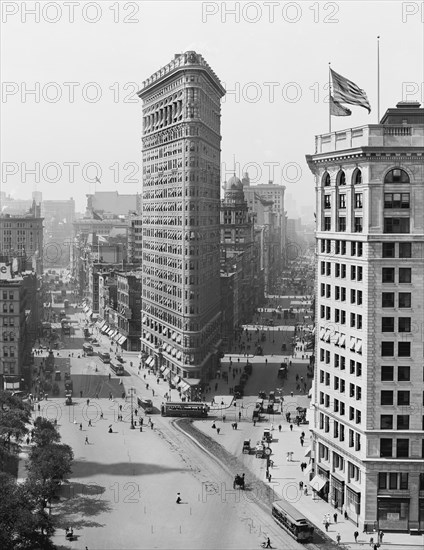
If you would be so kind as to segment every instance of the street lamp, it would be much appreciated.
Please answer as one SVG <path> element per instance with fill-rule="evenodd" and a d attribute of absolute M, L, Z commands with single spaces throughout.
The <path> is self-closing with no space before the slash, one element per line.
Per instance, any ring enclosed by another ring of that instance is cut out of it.
<path fill-rule="evenodd" d="M 135 429 L 133 411 L 133 396 L 135 395 L 136 391 L 134 387 L 131 387 L 129 391 L 130 395 L 131 409 L 131 420 L 130 429 Z"/>

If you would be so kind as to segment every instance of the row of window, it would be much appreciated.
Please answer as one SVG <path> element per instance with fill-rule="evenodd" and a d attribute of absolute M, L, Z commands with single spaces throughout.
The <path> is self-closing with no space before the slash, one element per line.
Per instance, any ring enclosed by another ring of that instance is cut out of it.
<path fill-rule="evenodd" d="M 3 357 L 15 357 L 15 353 L 16 349 L 14 346 L 3 346 Z"/>
<path fill-rule="evenodd" d="M 410 333 L 411 331 L 411 317 L 400 317 L 396 320 L 398 321 L 397 331 L 403 333 L 405 332 Z M 395 317 L 382 317 L 381 330 L 383 332 L 395 332 Z"/>
<path fill-rule="evenodd" d="M 390 184 L 395 183 L 410 183 L 410 179 L 408 173 L 404 170 L 400 168 L 394 168 L 387 172 L 384 178 L 384 183 Z M 352 174 L 351 184 L 355 185 L 359 185 L 363 183 L 362 174 L 361 170 L 357 167 Z M 344 170 L 339 170 L 336 176 L 335 182 L 337 186 L 342 186 L 346 185 L 346 176 Z M 321 182 L 326 187 L 331 185 L 331 178 L 329 173 L 325 172 L 322 177 Z"/>
<path fill-rule="evenodd" d="M 389 430 L 395 429 L 400 430 L 409 430 L 410 426 L 410 415 L 396 415 L 396 429 L 394 422 L 394 415 L 390 415 L 384 414 L 386 415 L 380 415 L 380 429 L 384 430 L 388 429 Z"/>
<path fill-rule="evenodd" d="M 345 393 L 346 386 L 346 382 L 344 379 L 337 376 L 333 376 L 333 389 L 341 393 Z M 350 382 L 349 387 L 349 396 L 359 401 L 362 397 L 362 388 Z M 330 386 L 330 382 L 331 378 L 330 373 L 320 370 L 320 380 L 321 384 L 325 384 L 326 386 Z"/>
<path fill-rule="evenodd" d="M 386 342 L 381 342 L 381 357 L 395 357 L 395 342 L 391 341 Z M 397 357 L 411 357 L 411 342 L 397 342 Z"/>
<path fill-rule="evenodd" d="M 398 292 L 397 295 L 397 308 L 411 308 L 411 292 Z M 381 303 L 383 308 L 395 308 L 395 292 L 382 292 L 382 299 Z"/>
<path fill-rule="evenodd" d="M 359 233 L 363 232 L 363 217 L 354 217 L 353 224 L 353 232 Z M 337 232 L 347 232 L 347 221 L 346 217 L 342 216 L 337 218 Z M 331 216 L 324 216 L 323 231 L 332 231 L 331 222 Z M 396 231 L 391 231 L 394 233 Z M 409 231 L 404 231 L 407 232 Z"/>
<path fill-rule="evenodd" d="M 350 280 L 362 281 L 363 277 L 363 267 L 361 266 L 352 265 L 350 268 Z M 347 268 L 346 264 L 334 263 L 335 271 L 334 276 L 337 278 L 346 278 Z M 330 276 L 332 275 L 332 263 L 328 262 L 320 261 L 320 267 L 321 275 Z"/>
<path fill-rule="evenodd" d="M 350 303 L 360 305 L 362 304 L 362 291 L 354 289 L 350 289 Z M 344 302 L 346 299 L 346 287 L 341 287 L 337 285 L 334 288 L 334 296 L 335 300 Z M 321 283 L 320 287 L 320 291 L 321 297 L 331 298 L 331 290 L 332 288 L 330 284 Z"/>
<path fill-rule="evenodd" d="M 363 326 L 363 319 L 362 314 L 350 313 L 350 327 L 355 329 L 361 330 Z M 341 325 L 346 325 L 346 311 L 336 308 L 334 310 L 334 322 Z M 320 307 L 320 318 L 330 321 L 331 319 L 331 307 L 322 305 Z M 331 341 L 331 335 L 329 339 Z"/>
<path fill-rule="evenodd" d="M 345 425 L 340 422 L 336 421 L 332 419 L 324 413 L 320 413 L 319 421 L 319 425 L 320 429 L 326 433 L 330 433 L 330 424 L 332 424 L 333 430 L 333 437 L 337 439 L 342 442 L 345 441 Z M 349 447 L 354 447 L 356 452 L 361 449 L 361 435 L 350 428 L 348 431 L 348 443 Z"/>
<path fill-rule="evenodd" d="M 6 299 L 13 300 L 15 299 L 15 295 L 14 292 L 10 291 L 8 292 L 3 290 L 2 295 L 3 300 L 8 300 Z"/>
<path fill-rule="evenodd" d="M 331 239 L 321 239 L 321 252 L 323 253 L 340 255 L 346 255 L 347 247 L 347 241 L 341 240 L 334 240 L 334 247 Z M 350 241 L 350 254 L 353 256 L 363 256 L 363 242 Z"/>
<path fill-rule="evenodd" d="M 412 283 L 412 272 L 411 268 L 407 268 L 403 267 L 398 269 L 398 283 L 401 284 Z M 395 283 L 395 268 L 391 267 L 382 267 L 382 283 Z"/>
<path fill-rule="evenodd" d="M 350 462 L 348 462 L 347 475 L 348 473 L 348 482 L 353 481 L 360 482 L 360 470 L 357 466 Z M 339 470 L 344 472 L 345 461 L 343 457 L 337 453 L 333 452 L 333 466 L 334 470 Z M 329 448 L 322 443 L 318 443 L 318 455 L 321 461 L 329 461 Z M 319 463 L 318 466 L 319 469 Z"/>
<path fill-rule="evenodd" d="M 3 303 L 3 313 L 14 313 L 15 311 L 14 303 L 6 304 L 8 303 Z"/>
<path fill-rule="evenodd" d="M 381 365 L 381 381 L 395 381 L 394 375 L 395 371 L 395 366 L 385 365 Z M 397 381 L 404 382 L 410 381 L 410 366 L 397 366 Z M 423 369 L 423 381 L 424 379 L 424 367 Z"/>
<path fill-rule="evenodd" d="M 382 258 L 412 258 L 412 244 L 409 242 L 401 242 L 397 243 L 391 242 L 382 243 Z M 397 255 L 395 254 L 397 249 Z"/>
<path fill-rule="evenodd" d="M 395 391 L 391 390 L 380 390 L 380 405 L 389 405 L 393 406 L 395 403 L 394 401 Z M 396 393 L 396 404 L 399 406 L 410 406 L 410 390 L 398 390 Z"/>
<path fill-rule="evenodd" d="M 354 420 L 357 424 L 361 424 L 361 411 L 352 407 L 349 407 L 349 420 L 353 422 Z M 331 407 L 331 397 L 327 394 L 320 392 L 320 404 L 327 408 Z M 333 402 L 333 408 L 334 412 L 339 412 L 339 406 L 336 411 L 335 403 L 336 399 Z"/>
<path fill-rule="evenodd" d="M 379 472 L 378 477 L 378 489 L 385 490 L 385 489 L 396 490 L 408 490 L 408 473 L 386 472 Z"/>
<path fill-rule="evenodd" d="M 363 209 L 363 193 L 354 193 L 354 209 Z M 338 197 L 338 209 L 346 209 L 346 194 L 340 194 Z M 332 196 L 327 193 L 324 197 L 324 209 L 331 209 L 332 205 L 331 204 L 331 200 Z"/>
<path fill-rule="evenodd" d="M 398 458 L 409 458 L 409 439 L 403 438 L 398 439 L 388 438 L 380 438 L 380 457 L 389 458 L 395 457 Z"/>

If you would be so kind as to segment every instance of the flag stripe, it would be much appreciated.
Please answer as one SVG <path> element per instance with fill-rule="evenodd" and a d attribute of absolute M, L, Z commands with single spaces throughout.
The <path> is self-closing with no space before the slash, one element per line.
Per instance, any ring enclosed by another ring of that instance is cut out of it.
<path fill-rule="evenodd" d="M 351 110 L 345 107 L 339 103 L 335 101 L 333 97 L 330 94 L 330 114 L 333 116 L 349 116 L 352 114 Z"/>
<path fill-rule="evenodd" d="M 335 102 L 341 102 L 364 107 L 370 112 L 372 111 L 365 91 L 361 89 L 354 83 L 330 69 L 333 85 L 333 97 Z"/>

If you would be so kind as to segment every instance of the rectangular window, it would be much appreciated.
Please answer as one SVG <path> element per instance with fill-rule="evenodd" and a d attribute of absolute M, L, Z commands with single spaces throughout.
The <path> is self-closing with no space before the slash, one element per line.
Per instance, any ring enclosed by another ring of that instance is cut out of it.
<path fill-rule="evenodd" d="M 360 362 L 356 362 L 356 376 L 358 376 L 358 377 L 362 375 L 362 364 Z"/>
<path fill-rule="evenodd" d="M 331 309 L 328 305 L 326 308 L 326 320 L 330 320 L 331 318 Z"/>
<path fill-rule="evenodd" d="M 323 283 L 321 283 L 321 296 L 324 297 L 325 295 L 325 284 Z"/>
<path fill-rule="evenodd" d="M 351 256 L 355 256 L 356 254 L 356 242 L 351 242 Z"/>
<path fill-rule="evenodd" d="M 398 356 L 401 357 L 410 357 L 411 355 L 411 343 L 409 342 L 398 342 Z"/>
<path fill-rule="evenodd" d="M 327 276 L 331 276 L 331 262 L 326 262 L 326 274 Z"/>
<path fill-rule="evenodd" d="M 409 430 L 409 415 L 397 415 L 397 430 Z"/>
<path fill-rule="evenodd" d="M 335 286 L 335 300 L 340 300 L 340 288 L 339 286 Z"/>
<path fill-rule="evenodd" d="M 394 283 L 395 281 L 395 270 L 396 269 L 392 268 L 383 267 L 382 270 L 382 282 L 385 283 Z"/>
<path fill-rule="evenodd" d="M 354 232 L 362 232 L 363 230 L 363 218 L 361 217 L 355 217 L 354 220 Z"/>
<path fill-rule="evenodd" d="M 326 287 L 326 298 L 331 298 L 331 286 L 327 284 Z"/>
<path fill-rule="evenodd" d="M 399 488 L 401 490 L 407 490 L 408 488 L 408 473 L 400 473 L 399 475 L 400 479 Z"/>
<path fill-rule="evenodd" d="M 395 258 L 395 243 L 391 242 L 387 243 L 383 243 L 382 246 L 382 257 L 385 258 Z"/>
<path fill-rule="evenodd" d="M 346 266 L 347 265 L 343 264 L 341 266 L 341 278 L 346 278 Z"/>
<path fill-rule="evenodd" d="M 383 472 L 379 472 L 378 477 L 378 489 L 384 490 L 387 489 L 387 473 Z"/>
<path fill-rule="evenodd" d="M 324 195 L 324 209 L 331 209 L 331 195 Z"/>
<path fill-rule="evenodd" d="M 410 233 L 410 218 L 384 218 L 384 233 L 389 234 L 395 234 Z"/>
<path fill-rule="evenodd" d="M 341 287 L 341 301 L 346 301 L 346 289 L 345 287 Z"/>
<path fill-rule="evenodd" d="M 341 232 L 345 232 L 346 230 L 346 218 L 344 217 L 339 217 L 338 220 L 338 231 Z"/>
<path fill-rule="evenodd" d="M 358 305 L 362 305 L 362 291 L 358 290 L 357 293 L 357 303 Z"/>
<path fill-rule="evenodd" d="M 337 240 L 335 242 L 335 254 L 340 254 L 340 242 L 341 241 Z"/>
<path fill-rule="evenodd" d="M 353 328 L 354 328 L 356 324 L 355 320 L 356 322 L 356 314 L 354 313 L 350 313 L 350 327 Z"/>
<path fill-rule="evenodd" d="M 399 283 L 408 284 L 406 283 L 411 283 L 411 268 L 399 268 Z"/>
<path fill-rule="evenodd" d="M 331 217 L 325 216 L 324 219 L 324 231 L 330 231 L 331 229 Z"/>
<path fill-rule="evenodd" d="M 355 289 L 351 289 L 350 294 L 350 303 L 354 304 L 356 301 L 356 291 Z"/>
<path fill-rule="evenodd" d="M 410 243 L 399 243 L 399 258 L 411 258 L 412 256 L 412 244 Z"/>
<path fill-rule="evenodd" d="M 389 475 L 389 489 L 392 490 L 396 490 L 397 488 L 397 486 L 398 474 L 394 472 L 390 472 Z"/>
<path fill-rule="evenodd" d="M 341 241 L 341 255 L 346 255 L 346 241 Z"/>
<path fill-rule="evenodd" d="M 356 280 L 356 266 L 352 265 L 351 268 L 351 276 L 350 274 L 351 280 Z"/>
<path fill-rule="evenodd" d="M 363 244 L 362 242 L 358 242 L 357 245 L 357 256 L 361 257 L 363 254 Z"/>
<path fill-rule="evenodd" d="M 340 415 L 343 416 L 345 415 L 345 403 L 341 401 L 340 402 Z"/>
<path fill-rule="evenodd" d="M 397 392 L 397 405 L 400 406 L 409 406 L 410 404 L 410 392 L 408 391 L 402 390 Z"/>
<path fill-rule="evenodd" d="M 330 375 L 329 373 L 325 373 L 325 385 L 328 386 L 330 385 Z"/>
<path fill-rule="evenodd" d="M 393 405 L 393 391 L 389 390 L 381 390 L 380 395 L 380 404 L 383 405 Z"/>
<path fill-rule="evenodd" d="M 404 293 L 400 292 L 398 295 L 398 307 L 401 308 L 411 308 L 411 293 Z"/>
<path fill-rule="evenodd" d="M 325 275 L 325 262 L 321 261 L 321 275 Z"/>
<path fill-rule="evenodd" d="M 341 319 L 340 321 L 342 325 L 346 324 L 346 312 L 343 310 L 341 310 Z"/>
<path fill-rule="evenodd" d="M 393 292 L 383 292 L 382 295 L 382 307 L 385 308 L 394 308 L 395 296 Z"/>
<path fill-rule="evenodd" d="M 410 333 L 411 331 L 411 318 L 409 317 L 399 317 L 398 322 L 398 331 L 401 332 L 405 332 Z"/>
<path fill-rule="evenodd" d="M 339 197 L 339 208 L 341 209 L 345 209 L 346 207 L 346 195 L 344 194 L 340 194 Z"/>
<path fill-rule="evenodd" d="M 363 277 L 363 268 L 362 266 L 358 266 L 357 269 L 357 279 L 358 281 L 362 281 Z"/>
<path fill-rule="evenodd" d="M 346 360 L 344 356 L 341 356 L 340 359 L 340 370 L 345 370 L 345 368 Z M 343 347 L 345 347 L 344 345 Z"/>
<path fill-rule="evenodd" d="M 399 458 L 404 458 L 409 457 L 409 439 L 397 439 L 396 442 L 396 457 Z"/>
<path fill-rule="evenodd" d="M 384 430 L 385 429 L 393 429 L 393 415 L 380 415 L 380 429 Z"/>
<path fill-rule="evenodd" d="M 362 193 L 355 193 L 354 198 L 355 208 L 359 209 L 363 207 L 363 197 Z"/>
<path fill-rule="evenodd" d="M 382 329 L 381 327 L 382 332 L 394 332 L 394 317 L 382 317 Z"/>
<path fill-rule="evenodd" d="M 398 381 L 402 381 L 400 382 L 406 381 L 410 381 L 410 366 L 399 366 L 398 369 Z"/>
<path fill-rule="evenodd" d="M 381 356 L 384 357 L 393 357 L 394 355 L 394 342 L 386 341 L 382 342 L 381 343 Z"/>
<path fill-rule="evenodd" d="M 394 367 L 392 366 L 388 366 L 385 365 L 381 366 L 381 381 L 393 381 L 394 379 Z"/>
<path fill-rule="evenodd" d="M 336 263 L 335 266 L 335 277 L 340 277 L 340 264 Z"/>
<path fill-rule="evenodd" d="M 381 438 L 380 441 L 380 457 L 392 457 L 393 438 Z"/>
<path fill-rule="evenodd" d="M 384 193 L 384 208 L 393 209 L 408 209 L 410 206 L 410 193 Z"/>

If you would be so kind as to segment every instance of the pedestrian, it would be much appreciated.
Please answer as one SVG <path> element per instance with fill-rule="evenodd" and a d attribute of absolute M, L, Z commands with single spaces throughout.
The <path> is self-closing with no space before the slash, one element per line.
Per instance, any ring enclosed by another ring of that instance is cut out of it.
<path fill-rule="evenodd" d="M 152 421 L 150 425 L 151 426 L 151 430 L 153 430 L 154 424 Z"/>
<path fill-rule="evenodd" d="M 82 430 L 83 426 L 82 428 L 82 423 L 80 423 L 79 428 L 81 432 Z"/>
<path fill-rule="evenodd" d="M 357 543 L 358 535 L 359 537 L 359 532 L 357 531 L 355 531 L 354 534 L 355 543 Z"/>
<path fill-rule="evenodd" d="M 240 410 L 238 414 L 239 420 L 240 422 L 241 419 L 241 412 Z"/>
<path fill-rule="evenodd" d="M 301 436 L 300 438 L 300 442 L 302 447 L 303 447 L 304 441 L 304 440 Z"/>
<path fill-rule="evenodd" d="M 217 433 L 219 436 L 220 430 L 219 426 L 218 428 L 216 428 Z"/>
<path fill-rule="evenodd" d="M 374 541 L 373 537 L 370 537 L 369 543 L 370 547 L 373 547 L 374 545 Z"/>
<path fill-rule="evenodd" d="M 81 399 L 83 395 L 83 391 L 81 390 L 80 390 L 80 397 Z"/>
<path fill-rule="evenodd" d="M 341 536 L 340 533 L 337 533 L 336 540 L 338 545 L 339 545 L 341 540 Z"/>
<path fill-rule="evenodd" d="M 303 481 L 299 481 L 299 490 L 302 491 L 303 489 Z"/>
<path fill-rule="evenodd" d="M 271 481 L 272 477 L 270 473 L 268 475 L 268 480 L 271 484 Z"/>
<path fill-rule="evenodd" d="M 329 526 L 330 525 L 328 521 L 326 521 L 325 524 L 325 528 L 326 532 L 328 532 Z"/>
<path fill-rule="evenodd" d="M 92 423 L 91 418 L 88 422 L 88 426 L 91 427 L 92 427 Z"/>
<path fill-rule="evenodd" d="M 294 395 L 293 391 L 290 392 L 291 397 L 295 396 Z"/>
<path fill-rule="evenodd" d="M 155 392 L 153 388 L 152 390 L 152 396 L 154 397 L 155 396 Z"/>
<path fill-rule="evenodd" d="M 85 444 L 89 444 L 89 441 L 87 435 L 85 438 Z"/>
<path fill-rule="evenodd" d="M 380 530 L 378 535 L 379 539 L 379 543 L 382 544 L 384 535 L 384 532 L 381 530 Z"/>
<path fill-rule="evenodd" d="M 122 411 L 122 405 L 119 405 L 119 410 Z"/>
<path fill-rule="evenodd" d="M 336 513 L 333 514 L 334 523 L 337 524 L 338 514 Z"/>
<path fill-rule="evenodd" d="M 222 418 L 223 423 L 225 423 L 226 419 L 226 417 L 224 414 Z"/>
<path fill-rule="evenodd" d="M 138 414 L 138 410 L 137 407 L 134 411 L 135 416 L 139 415 Z"/>
<path fill-rule="evenodd" d="M 177 496 L 176 503 L 179 504 L 181 503 L 181 498 L 180 493 L 177 493 Z"/>
<path fill-rule="evenodd" d="M 38 404 L 37 408 L 40 413 L 41 408 L 40 404 Z"/>
<path fill-rule="evenodd" d="M 280 433 L 282 429 L 281 423 L 278 427 L 279 431 Z"/>
<path fill-rule="evenodd" d="M 90 401 L 88 398 L 86 402 L 87 404 L 88 407 L 90 402 Z"/>
<path fill-rule="evenodd" d="M 294 425 L 290 424 L 290 430 L 293 431 L 293 426 Z"/>
<path fill-rule="evenodd" d="M 236 421 L 234 424 L 234 429 L 237 430 L 238 425 Z"/>
<path fill-rule="evenodd" d="M 103 412 L 101 412 L 100 415 L 100 419 L 104 418 L 103 417 Z"/>
<path fill-rule="evenodd" d="M 146 387 L 147 391 L 149 389 L 149 385 L 147 382 Z"/>
<path fill-rule="evenodd" d="M 272 548 L 270 539 L 268 536 L 267 540 L 267 544 L 266 542 L 265 548 Z"/>

